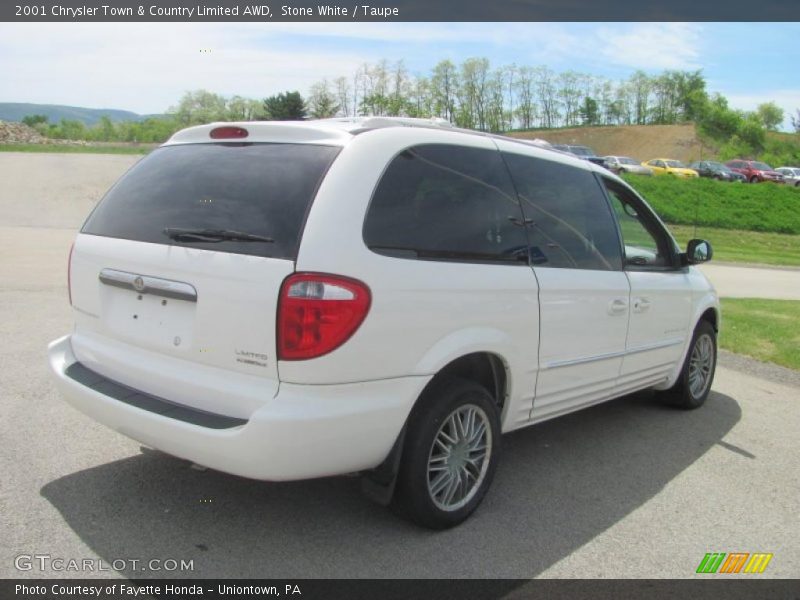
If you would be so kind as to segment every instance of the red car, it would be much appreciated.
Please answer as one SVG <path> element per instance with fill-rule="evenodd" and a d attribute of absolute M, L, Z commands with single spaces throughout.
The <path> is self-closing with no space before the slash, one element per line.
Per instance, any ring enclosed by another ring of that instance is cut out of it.
<path fill-rule="evenodd" d="M 766 181 L 770 181 L 783 184 L 784 180 L 783 175 L 775 171 L 766 163 L 757 161 L 736 159 L 725 162 L 725 165 L 735 172 L 739 173 L 745 177 L 751 183 L 757 183 Z"/>

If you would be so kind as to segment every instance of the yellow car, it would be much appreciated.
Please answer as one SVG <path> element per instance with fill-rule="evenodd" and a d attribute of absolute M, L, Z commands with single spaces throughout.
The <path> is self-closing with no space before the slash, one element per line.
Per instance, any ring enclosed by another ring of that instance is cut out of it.
<path fill-rule="evenodd" d="M 655 158 L 642 163 L 642 165 L 648 167 L 653 170 L 654 175 L 669 175 L 686 178 L 697 177 L 699 176 L 698 172 L 685 166 L 681 161 L 672 159 Z"/>

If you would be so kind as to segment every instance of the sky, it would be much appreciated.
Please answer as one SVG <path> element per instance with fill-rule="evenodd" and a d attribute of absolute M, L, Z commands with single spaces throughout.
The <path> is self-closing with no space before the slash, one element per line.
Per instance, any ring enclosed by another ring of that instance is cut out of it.
<path fill-rule="evenodd" d="M 437 62 L 446 58 L 458 63 L 469 57 L 486 57 L 493 65 L 545 65 L 556 71 L 572 70 L 616 80 L 623 79 L 639 68 L 653 75 L 667 69 L 702 70 L 709 91 L 724 94 L 735 109 L 752 110 L 760 103 L 773 101 L 786 111 L 785 129 L 800 106 L 800 23 L 262 23 L 0 23 L 0 102 L 28 102 L 130 110 L 142 114 L 163 113 L 187 91 L 201 88 L 220 94 L 260 98 L 291 89 L 305 94 L 313 83 L 324 78 L 350 77 L 363 62 L 403 60 L 411 74 L 427 75 Z"/>

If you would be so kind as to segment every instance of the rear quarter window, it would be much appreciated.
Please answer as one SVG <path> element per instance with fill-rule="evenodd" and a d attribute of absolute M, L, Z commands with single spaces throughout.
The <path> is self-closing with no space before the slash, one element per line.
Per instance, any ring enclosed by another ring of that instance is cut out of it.
<path fill-rule="evenodd" d="M 224 143 L 220 144 L 186 144 L 159 148 L 139 162 L 112 187 L 85 223 L 81 233 L 160 244 L 179 245 L 217 251 L 295 260 L 305 216 L 321 181 L 340 149 L 336 147 L 301 144 Z M 164 228 L 211 229 L 233 230 L 273 238 L 274 243 L 230 240 L 216 242 L 181 242 L 170 239 L 164 232 Z"/>

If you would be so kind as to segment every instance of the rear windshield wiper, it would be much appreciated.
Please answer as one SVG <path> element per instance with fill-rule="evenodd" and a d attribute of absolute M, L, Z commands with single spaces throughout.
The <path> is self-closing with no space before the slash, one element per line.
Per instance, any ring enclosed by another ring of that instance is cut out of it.
<path fill-rule="evenodd" d="M 189 242 L 193 241 L 214 243 L 224 241 L 245 241 L 274 243 L 274 239 L 269 237 L 243 232 L 233 230 L 217 229 L 204 229 L 178 228 L 168 227 L 163 230 L 163 233 L 172 239 L 178 241 L 184 241 Z"/>

